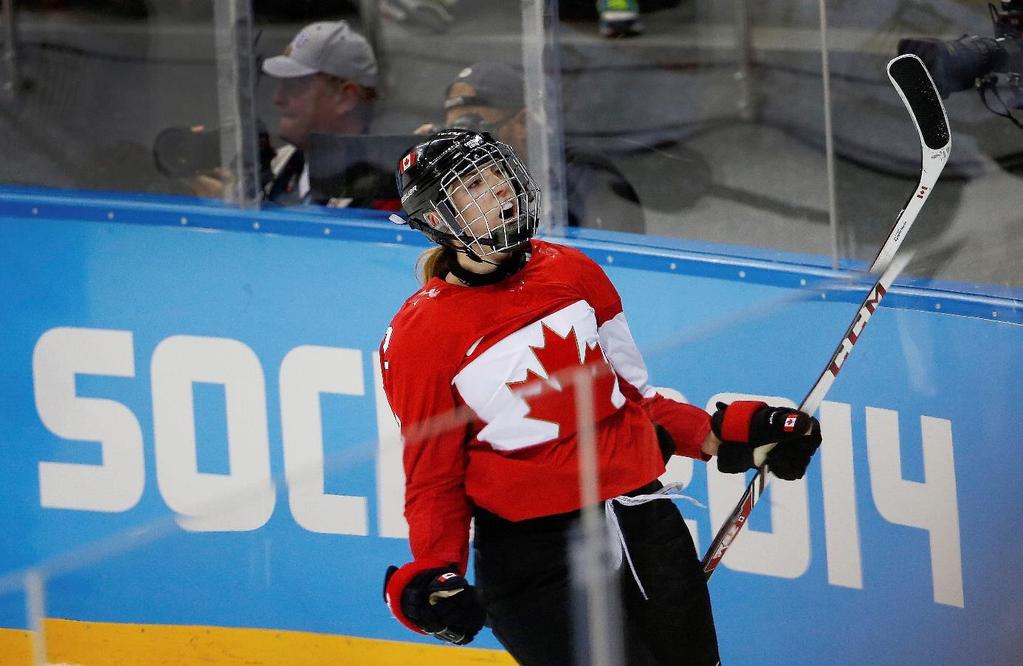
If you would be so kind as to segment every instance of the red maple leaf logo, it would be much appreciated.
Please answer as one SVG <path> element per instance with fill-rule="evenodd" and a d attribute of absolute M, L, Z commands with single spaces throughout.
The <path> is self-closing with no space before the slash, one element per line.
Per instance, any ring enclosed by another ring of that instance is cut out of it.
<path fill-rule="evenodd" d="M 529 407 L 528 418 L 550 422 L 559 425 L 559 437 L 577 432 L 577 412 L 575 400 L 575 373 L 582 367 L 586 367 L 593 379 L 592 390 L 594 402 L 594 415 L 597 422 L 617 411 L 611 399 L 616 383 L 616 377 L 598 346 L 592 347 L 584 345 L 584 355 L 580 357 L 578 341 L 574 327 L 563 337 L 542 323 L 544 343 L 540 346 L 530 346 L 547 375 L 546 379 L 529 368 L 525 380 L 506 384 L 518 395 L 523 398 Z"/>

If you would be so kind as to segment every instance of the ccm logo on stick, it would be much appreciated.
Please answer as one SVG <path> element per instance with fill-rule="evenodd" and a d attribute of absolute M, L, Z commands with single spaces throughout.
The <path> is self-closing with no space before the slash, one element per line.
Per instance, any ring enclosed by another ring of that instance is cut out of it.
<path fill-rule="evenodd" d="M 842 341 L 842 351 L 834 359 L 829 367 L 832 374 L 837 376 L 843 363 L 865 327 L 867 322 L 877 308 L 880 301 L 886 294 L 886 290 L 881 284 L 877 284 L 871 294 L 864 302 L 855 320 Z"/>

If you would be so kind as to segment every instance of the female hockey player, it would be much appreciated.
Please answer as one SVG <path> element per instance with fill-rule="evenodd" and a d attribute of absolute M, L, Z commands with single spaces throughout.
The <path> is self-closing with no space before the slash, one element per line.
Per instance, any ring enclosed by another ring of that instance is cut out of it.
<path fill-rule="evenodd" d="M 399 161 L 397 179 L 407 222 L 439 244 L 420 261 L 424 286 L 398 311 L 380 346 L 384 389 L 403 433 L 407 516 L 413 562 L 387 570 L 384 596 L 393 615 L 408 628 L 457 644 L 469 643 L 487 619 L 496 637 L 520 664 L 574 664 L 573 626 L 569 595 L 568 536 L 581 514 L 576 409 L 568 372 L 586 366 L 591 369 L 601 499 L 657 493 L 667 458 L 674 454 L 707 460 L 716 455 L 720 470 L 739 473 L 753 467 L 753 448 L 780 440 L 766 460 L 779 478 L 801 478 L 820 441 L 819 423 L 804 413 L 751 401 L 720 405 L 715 414 L 659 396 L 649 385 L 646 368 L 626 323 L 619 295 L 600 267 L 577 250 L 532 238 L 538 227 L 540 193 L 511 148 L 485 133 L 445 129 L 415 147 Z M 649 501 L 633 506 L 614 505 L 631 568 L 621 577 L 625 649 L 629 663 L 717 664 L 718 648 L 706 582 L 691 536 L 677 507 L 670 501 Z M 470 520 L 474 518 L 475 587 L 466 581 Z"/>

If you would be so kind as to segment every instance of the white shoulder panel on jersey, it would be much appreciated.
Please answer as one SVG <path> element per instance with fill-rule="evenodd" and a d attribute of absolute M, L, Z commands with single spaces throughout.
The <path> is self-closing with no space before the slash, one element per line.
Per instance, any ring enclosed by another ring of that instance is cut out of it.
<path fill-rule="evenodd" d="M 641 354 L 633 338 L 623 311 L 600 326 L 599 331 L 600 344 L 612 366 L 618 374 L 636 388 L 644 398 L 652 397 L 657 392 L 649 383 L 649 374 Z"/>

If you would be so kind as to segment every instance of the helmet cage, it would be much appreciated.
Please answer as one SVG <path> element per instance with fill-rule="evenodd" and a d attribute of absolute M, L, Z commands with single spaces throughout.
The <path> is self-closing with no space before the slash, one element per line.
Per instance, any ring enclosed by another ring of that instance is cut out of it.
<path fill-rule="evenodd" d="M 479 257 L 512 250 L 523 245 L 536 233 L 539 223 L 540 193 L 529 173 L 510 147 L 486 135 L 468 132 L 457 148 L 446 153 L 443 167 L 434 187 L 428 187 L 432 194 L 412 216 L 415 226 L 423 231 L 434 241 L 449 246 L 456 240 Z M 456 204 L 455 197 L 461 201 L 461 205 Z"/>

